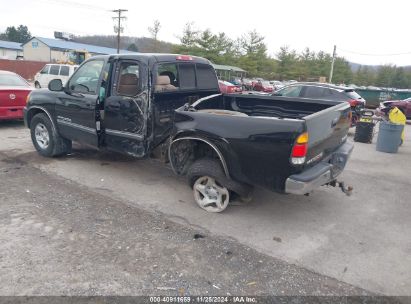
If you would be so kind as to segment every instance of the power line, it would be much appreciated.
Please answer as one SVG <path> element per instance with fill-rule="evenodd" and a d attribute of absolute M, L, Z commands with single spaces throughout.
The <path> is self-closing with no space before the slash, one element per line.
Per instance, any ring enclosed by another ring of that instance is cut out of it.
<path fill-rule="evenodd" d="M 123 9 L 116 9 L 118 10 L 113 10 L 111 11 L 119 15 L 115 17 L 113 17 L 113 21 L 117 19 L 118 23 L 117 28 L 115 25 L 114 29 L 114 32 L 117 33 L 117 54 L 121 53 L 120 52 L 120 37 L 122 30 L 123 32 L 123 27 L 121 26 L 121 22 L 127 18 L 121 14 L 124 12 L 126 12 L 129 10 Z"/>
<path fill-rule="evenodd" d="M 339 50 L 345 53 L 347 53 L 364 56 L 377 56 L 375 57 L 381 56 L 379 57 L 386 56 L 396 56 L 407 55 L 411 55 L 411 52 L 397 53 L 379 54 L 375 54 L 365 53 L 357 52 L 346 50 L 339 48 Z"/>

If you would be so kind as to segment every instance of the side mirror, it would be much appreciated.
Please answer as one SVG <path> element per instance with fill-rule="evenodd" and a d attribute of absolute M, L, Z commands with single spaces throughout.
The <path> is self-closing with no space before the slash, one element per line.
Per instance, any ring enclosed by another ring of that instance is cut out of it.
<path fill-rule="evenodd" d="M 63 89 L 63 85 L 61 80 L 59 79 L 54 79 L 50 81 L 48 85 L 48 89 L 51 91 L 62 91 Z"/>

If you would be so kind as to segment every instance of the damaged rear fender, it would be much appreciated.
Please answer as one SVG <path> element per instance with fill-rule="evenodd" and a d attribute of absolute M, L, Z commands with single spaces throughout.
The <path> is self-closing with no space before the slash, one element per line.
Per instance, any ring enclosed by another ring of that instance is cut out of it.
<path fill-rule="evenodd" d="M 185 175 L 188 169 L 193 162 L 197 159 L 203 156 L 209 156 L 210 153 L 214 154 L 215 157 L 219 159 L 223 168 L 225 174 L 227 178 L 230 178 L 228 167 L 223 155 L 219 149 L 213 143 L 206 139 L 198 137 L 181 137 L 175 139 L 170 143 L 169 150 L 169 158 L 171 166 L 174 172 L 178 175 Z"/>

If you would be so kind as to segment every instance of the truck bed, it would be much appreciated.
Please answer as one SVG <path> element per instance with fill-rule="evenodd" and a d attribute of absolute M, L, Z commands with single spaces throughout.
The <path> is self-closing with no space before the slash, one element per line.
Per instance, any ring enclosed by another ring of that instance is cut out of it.
<path fill-rule="evenodd" d="M 349 103 L 341 102 L 272 96 L 240 95 L 230 94 L 226 95 L 216 94 L 197 101 L 192 106 L 178 109 L 176 113 L 175 128 L 177 133 L 187 131 L 204 136 L 210 136 L 210 141 L 214 141 L 225 156 L 231 173 L 236 180 L 256 185 L 263 185 L 271 190 L 284 191 L 285 181 L 291 174 L 297 174 L 304 171 L 325 159 L 345 143 L 350 125 L 351 113 Z M 291 151 L 297 137 L 304 132 L 309 132 L 308 150 L 305 164 L 296 166 L 290 163 Z"/>
<path fill-rule="evenodd" d="M 197 108 L 201 110 L 210 109 L 220 109 L 239 112 L 248 115 L 246 116 L 279 118 L 300 119 L 334 106 L 339 103 L 334 101 L 318 100 L 313 100 L 301 98 L 294 98 L 274 96 L 267 96 L 235 94 L 229 94 L 225 95 L 216 95 L 199 104 Z"/>

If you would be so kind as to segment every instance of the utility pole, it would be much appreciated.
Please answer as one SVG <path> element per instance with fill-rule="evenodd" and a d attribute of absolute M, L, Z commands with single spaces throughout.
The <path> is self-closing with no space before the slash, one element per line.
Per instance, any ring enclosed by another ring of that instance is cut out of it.
<path fill-rule="evenodd" d="M 334 47 L 332 61 L 330 73 L 329 79 L 329 83 L 333 82 L 332 81 L 334 66 L 336 55 L 336 45 L 334 45 Z"/>
<path fill-rule="evenodd" d="M 118 24 L 117 26 L 114 26 L 114 30 L 116 34 L 117 32 L 117 54 L 121 53 L 120 52 L 120 37 L 122 30 L 123 32 L 123 28 L 121 25 L 121 21 L 126 19 L 126 17 L 121 15 L 123 12 L 127 12 L 129 10 L 123 9 L 116 9 L 118 10 L 113 10 L 111 11 L 119 15 L 115 17 L 113 17 L 113 20 L 116 20 L 117 18 Z"/>

